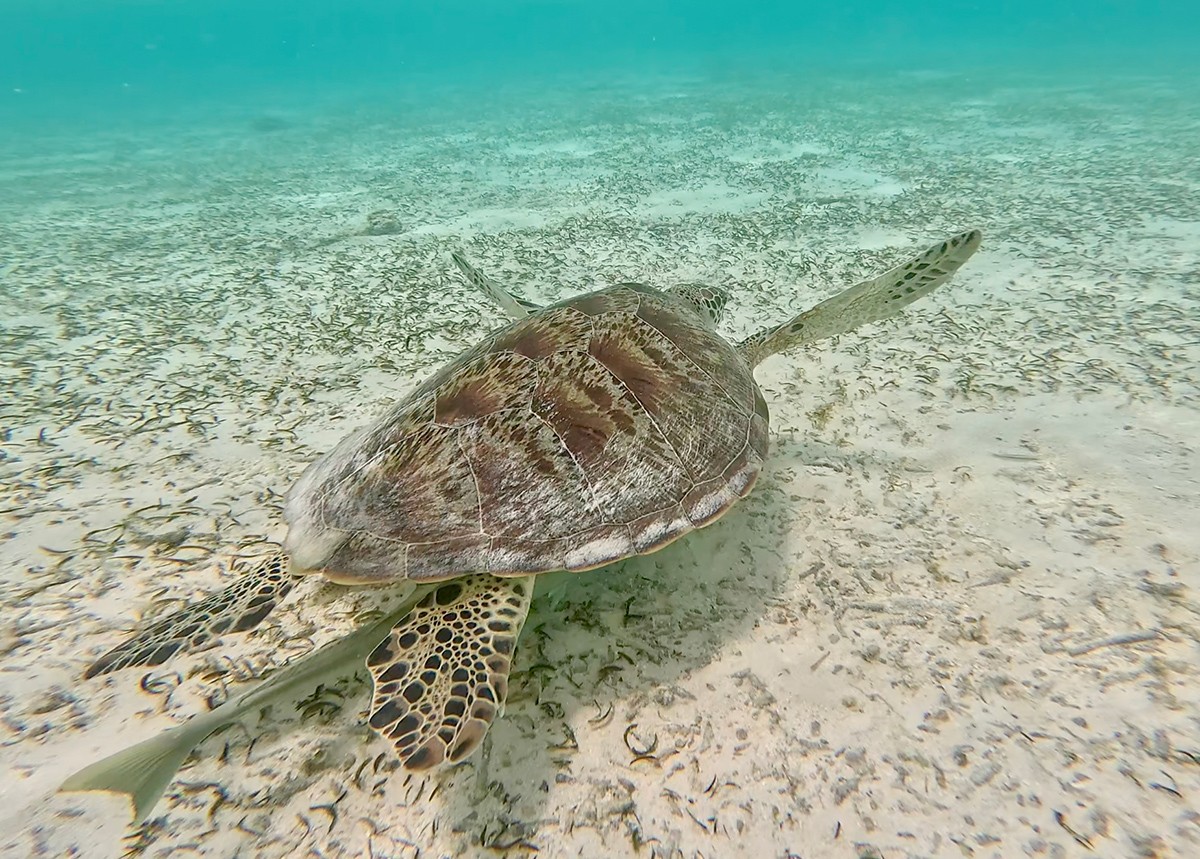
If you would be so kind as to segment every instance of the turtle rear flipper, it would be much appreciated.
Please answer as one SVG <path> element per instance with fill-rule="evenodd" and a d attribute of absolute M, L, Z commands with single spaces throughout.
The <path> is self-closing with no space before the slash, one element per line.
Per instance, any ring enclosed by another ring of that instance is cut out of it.
<path fill-rule="evenodd" d="M 766 329 L 743 341 L 737 348 L 752 368 L 768 356 L 815 341 L 848 332 L 864 324 L 892 316 L 909 304 L 918 300 L 946 282 L 978 249 L 982 236 L 979 230 L 970 230 L 947 239 L 906 263 L 848 289 L 818 304 L 781 325 Z"/>
<path fill-rule="evenodd" d="M 257 626 L 287 595 L 299 579 L 287 572 L 287 558 L 282 552 L 265 559 L 226 588 L 181 609 L 139 631 L 103 655 L 89 666 L 84 676 L 90 678 L 133 666 L 150 666 L 162 664 L 178 653 L 193 651 L 226 633 L 247 631 Z"/>
<path fill-rule="evenodd" d="M 393 744 L 406 770 L 422 771 L 462 760 L 479 746 L 491 724 L 503 709 L 514 646 L 527 616 L 533 589 L 532 576 L 502 578 L 478 573 L 440 585 L 399 622 L 366 660 L 375 684 L 369 725 Z"/>

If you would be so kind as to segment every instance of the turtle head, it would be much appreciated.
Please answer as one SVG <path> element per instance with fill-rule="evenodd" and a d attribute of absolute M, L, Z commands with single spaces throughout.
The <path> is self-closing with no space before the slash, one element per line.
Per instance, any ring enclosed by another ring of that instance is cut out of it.
<path fill-rule="evenodd" d="M 729 292 L 719 287 L 697 283 L 688 283 L 675 286 L 668 290 L 668 294 L 674 298 L 692 307 L 714 327 L 720 322 L 725 307 L 729 298 Z"/>

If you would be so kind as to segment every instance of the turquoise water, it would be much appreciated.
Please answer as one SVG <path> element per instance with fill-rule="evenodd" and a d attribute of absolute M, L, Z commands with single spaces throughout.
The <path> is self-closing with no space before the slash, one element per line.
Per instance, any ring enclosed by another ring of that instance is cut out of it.
<path fill-rule="evenodd" d="M 0 73 L 6 117 L 16 110 L 52 117 L 98 101 L 101 107 L 178 108 L 195 101 L 257 97 L 268 91 L 303 99 L 316 90 L 379 85 L 402 86 L 425 79 L 494 84 L 530 77 L 720 71 L 817 66 L 828 70 L 872 69 L 884 74 L 900 70 L 996 67 L 1006 69 L 1064 68 L 1175 71 L 1195 66 L 1195 38 L 1200 29 L 1200 10 L 1185 2 L 1017 2 L 925 3 L 873 2 L 826 3 L 580 2 L 312 2 L 84 2 L 7 0 L 0 8 Z"/>

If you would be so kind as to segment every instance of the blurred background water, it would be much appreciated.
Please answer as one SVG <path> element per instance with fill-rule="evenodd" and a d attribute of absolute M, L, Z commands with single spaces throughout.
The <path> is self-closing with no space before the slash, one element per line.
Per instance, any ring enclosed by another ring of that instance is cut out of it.
<path fill-rule="evenodd" d="M 66 120 L 99 111 L 113 121 L 142 112 L 173 112 L 209 102 L 304 100 L 428 82 L 492 86 L 552 79 L 687 73 L 725 75 L 800 68 L 852 71 L 942 70 L 985 67 L 1018 70 L 1183 72 L 1196 67 L 1200 4 L 1174 0 L 1098 0 L 1094 2 L 1027 0 L 917 3 L 877 0 L 838 2 L 697 2 L 693 0 L 426 0 L 303 0 L 299 2 L 214 0 L 6 0 L 0 6 L 0 118 L 11 132 L 19 119 Z"/>

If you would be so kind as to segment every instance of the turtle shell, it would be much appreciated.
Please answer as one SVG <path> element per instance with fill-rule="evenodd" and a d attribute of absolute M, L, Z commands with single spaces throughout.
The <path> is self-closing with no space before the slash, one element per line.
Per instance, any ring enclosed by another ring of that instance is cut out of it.
<path fill-rule="evenodd" d="M 636 554 L 649 553 L 716 519 L 752 487 L 768 449 L 768 412 L 747 363 L 689 304 L 639 284 L 623 284 L 560 302 L 506 326 L 456 358 L 371 425 L 349 437 L 309 467 L 290 493 L 285 513 L 290 526 L 286 546 L 296 568 L 320 571 L 335 582 L 364 583 L 408 579 L 430 582 L 476 572 L 509 575 L 592 568 Z"/>

